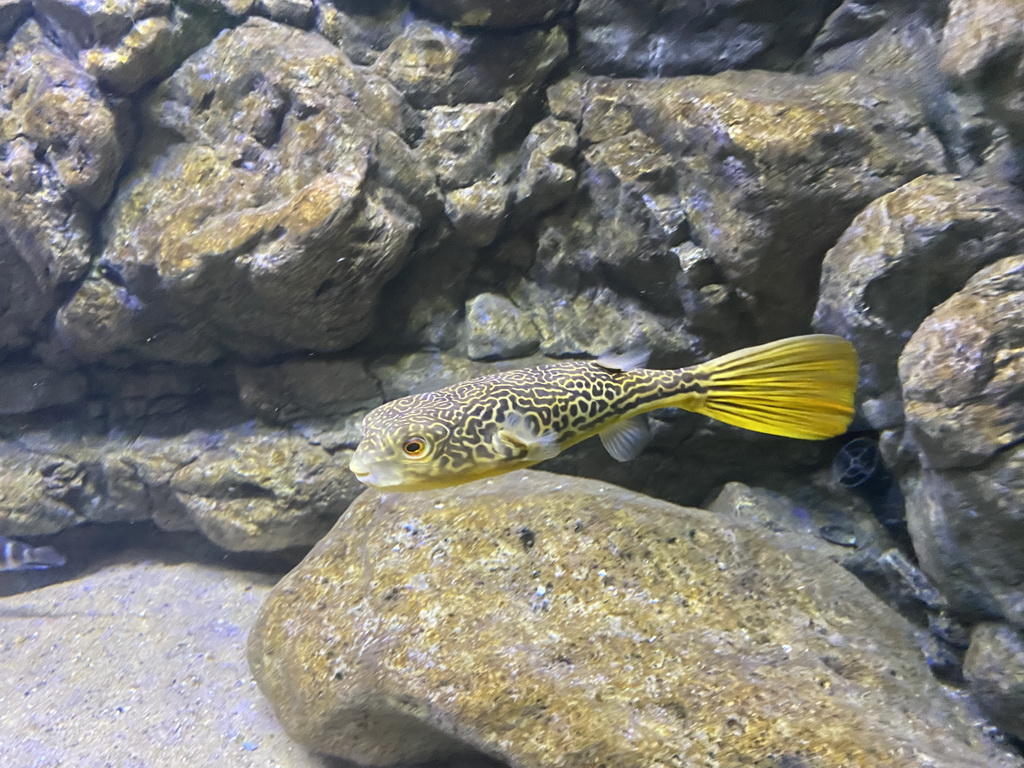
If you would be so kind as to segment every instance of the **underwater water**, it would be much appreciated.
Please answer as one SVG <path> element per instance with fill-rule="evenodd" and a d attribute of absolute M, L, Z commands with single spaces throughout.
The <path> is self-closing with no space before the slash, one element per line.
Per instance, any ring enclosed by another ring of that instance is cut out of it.
<path fill-rule="evenodd" d="M 256 2 L 0 0 L 0 665 L 0 767 L 273 766 L 844 768 L 1024 767 L 1024 9 L 1012 0 L 709 2 L 634 0 L 263 0 Z"/>

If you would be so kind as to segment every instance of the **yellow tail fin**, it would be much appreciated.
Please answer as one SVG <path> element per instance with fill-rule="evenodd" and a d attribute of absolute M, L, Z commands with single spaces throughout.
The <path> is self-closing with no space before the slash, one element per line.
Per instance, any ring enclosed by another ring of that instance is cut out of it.
<path fill-rule="evenodd" d="M 825 439 L 845 432 L 854 414 L 854 396 L 857 384 L 858 364 L 856 350 L 848 341 L 832 335 L 806 335 L 781 340 L 733 352 L 695 367 L 695 371 L 703 380 L 708 388 L 706 400 L 693 410 L 725 423 L 764 433 L 811 440 Z"/>

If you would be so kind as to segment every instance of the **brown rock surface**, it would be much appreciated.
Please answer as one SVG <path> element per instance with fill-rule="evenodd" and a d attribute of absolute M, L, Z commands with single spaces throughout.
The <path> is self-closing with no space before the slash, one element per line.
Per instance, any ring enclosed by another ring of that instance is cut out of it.
<path fill-rule="evenodd" d="M 316 749 L 370 765 L 390 766 L 476 749 L 514 766 L 674 766 L 801 765 L 852 768 L 992 768 L 1018 764 L 976 743 L 922 661 L 910 627 L 837 565 L 809 552 L 781 549 L 775 538 L 753 529 L 723 526 L 708 512 L 677 507 L 595 482 L 526 471 L 437 493 L 362 495 L 328 536 L 273 590 L 250 636 L 249 656 L 255 675 L 289 734 Z"/>
<path fill-rule="evenodd" d="M 971 634 L 971 644 L 964 661 L 964 675 L 970 685 L 972 694 L 985 712 L 1001 728 L 1018 738 L 1024 738 L 1024 635 L 1009 626 L 991 623 L 982 623 L 974 628 Z"/>
<path fill-rule="evenodd" d="M 379 289 L 401 266 L 426 213 L 441 210 L 433 182 L 404 142 L 405 108 L 398 93 L 384 81 L 354 67 L 342 53 L 316 33 L 304 33 L 257 18 L 223 34 L 179 68 L 150 98 L 148 116 L 149 158 L 121 188 L 110 213 L 104 265 L 139 303 L 135 344 L 156 355 L 166 331 L 172 338 L 185 330 L 193 355 L 228 348 L 256 358 L 296 349 L 336 350 L 352 344 L 368 333 Z M 64 334 L 101 340 L 76 298 L 62 314 L 78 314 L 76 323 L 65 323 Z M 178 360 L 182 353 L 178 344 L 167 354 Z M 167 131 L 181 138 L 167 145 Z M 162 324 L 154 333 L 154 317 Z"/>
<path fill-rule="evenodd" d="M 944 72 L 959 81 L 962 86 L 979 91 L 995 115 L 1009 123 L 1018 132 L 1024 129 L 1024 5 L 1018 0 L 950 0 L 948 20 L 943 30 L 942 41 L 943 50 L 941 66 Z"/>
<path fill-rule="evenodd" d="M 861 357 L 860 396 L 868 399 L 899 400 L 897 360 L 909 338 L 934 307 L 960 289 L 975 272 L 992 262 L 1024 249 L 1024 195 L 1010 186 L 977 183 L 947 175 L 920 177 L 869 204 L 854 220 L 826 256 L 822 266 L 821 289 L 814 320 L 815 330 L 841 335 L 854 343 Z M 892 426 L 899 413 L 898 407 L 878 411 L 877 428 Z"/>
<path fill-rule="evenodd" d="M 661 80 L 593 80 L 585 90 L 582 138 L 593 145 L 617 140 L 638 129 L 673 159 L 693 240 L 709 252 L 729 283 L 746 295 L 746 308 L 764 336 L 774 337 L 806 328 L 817 296 L 819 265 L 826 251 L 864 205 L 920 174 L 940 172 L 944 165 L 943 148 L 924 123 L 915 106 L 876 81 L 849 74 L 809 77 L 751 71 Z"/>
<path fill-rule="evenodd" d="M 107 203 L 126 151 L 119 121 L 94 80 L 77 65 L 51 46 L 35 21 L 24 24 L 6 49 L 0 49 L 0 351 L 28 346 L 47 314 L 57 306 L 67 288 L 84 275 L 93 249 L 92 210 Z"/>
<path fill-rule="evenodd" d="M 1024 372 L 1024 256 L 1014 256 L 997 261 L 971 278 L 962 290 L 940 305 L 918 328 L 904 350 L 899 363 L 907 420 L 907 438 L 920 467 L 906 478 L 908 526 L 924 571 L 934 580 L 956 610 L 973 617 L 1004 617 L 1019 627 L 1024 627 L 1024 528 L 1020 500 L 1024 491 L 1024 399 L 1020 395 Z"/>

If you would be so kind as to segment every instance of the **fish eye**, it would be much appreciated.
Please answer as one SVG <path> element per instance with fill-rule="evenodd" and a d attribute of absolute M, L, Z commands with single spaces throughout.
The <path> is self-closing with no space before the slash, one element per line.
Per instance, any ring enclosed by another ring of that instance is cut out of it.
<path fill-rule="evenodd" d="M 419 437 L 410 437 L 402 444 L 402 449 L 406 456 L 413 458 L 423 457 L 426 453 L 427 447 L 426 439 Z"/>

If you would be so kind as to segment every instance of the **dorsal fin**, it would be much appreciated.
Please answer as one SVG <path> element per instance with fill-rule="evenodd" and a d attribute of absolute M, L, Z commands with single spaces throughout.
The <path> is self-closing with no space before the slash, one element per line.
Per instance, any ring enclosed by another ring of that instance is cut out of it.
<path fill-rule="evenodd" d="M 607 353 L 592 361 L 597 365 L 608 370 L 617 371 L 626 371 L 645 367 L 650 357 L 650 350 L 645 348 L 639 348 L 619 354 L 613 354 Z"/>

